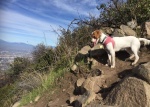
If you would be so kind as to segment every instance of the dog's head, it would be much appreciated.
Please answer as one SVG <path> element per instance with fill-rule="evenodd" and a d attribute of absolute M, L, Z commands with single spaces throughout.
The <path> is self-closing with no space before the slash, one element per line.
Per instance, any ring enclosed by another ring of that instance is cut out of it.
<path fill-rule="evenodd" d="M 98 43 L 98 39 L 99 40 L 102 33 L 102 31 L 100 30 L 97 30 L 93 31 L 91 36 L 92 38 L 92 40 L 91 40 L 94 44 L 94 45 Z"/>

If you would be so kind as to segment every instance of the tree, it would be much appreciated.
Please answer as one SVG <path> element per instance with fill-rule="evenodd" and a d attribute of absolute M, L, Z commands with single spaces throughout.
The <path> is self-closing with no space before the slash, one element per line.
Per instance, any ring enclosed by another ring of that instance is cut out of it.
<path fill-rule="evenodd" d="M 26 58 L 17 57 L 16 59 L 15 57 L 13 64 L 11 66 L 11 70 L 13 71 L 13 75 L 18 75 L 22 72 L 30 65 L 30 61 Z"/>
<path fill-rule="evenodd" d="M 38 44 L 40 45 L 37 45 L 32 53 L 33 57 L 33 61 L 35 64 L 35 70 L 39 71 L 39 72 L 43 71 L 41 72 L 47 71 L 50 65 L 53 64 L 54 54 L 53 48 L 51 47 L 47 47 L 43 44 Z"/>

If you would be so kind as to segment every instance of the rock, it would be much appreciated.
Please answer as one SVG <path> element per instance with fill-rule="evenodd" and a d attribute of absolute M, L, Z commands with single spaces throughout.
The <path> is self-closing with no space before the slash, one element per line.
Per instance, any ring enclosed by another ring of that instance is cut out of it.
<path fill-rule="evenodd" d="M 118 105 L 120 107 L 150 107 L 150 92 L 149 94 L 150 85 L 148 84 L 144 81 L 140 79 L 138 79 L 134 77 L 130 77 L 126 78 L 121 82 L 114 87 L 111 92 L 107 95 L 105 100 L 105 104 L 110 105 Z"/>
<path fill-rule="evenodd" d="M 104 50 L 104 48 L 102 44 L 98 44 L 96 45 L 92 48 L 91 49 L 89 52 L 88 64 L 89 62 L 91 64 L 91 68 L 95 68 L 93 67 L 96 66 L 100 63 L 93 57 L 100 57 L 105 53 L 107 52 Z"/>
<path fill-rule="evenodd" d="M 16 102 L 12 107 L 20 107 L 20 103 L 21 105 L 20 101 Z"/>
<path fill-rule="evenodd" d="M 77 80 L 75 89 L 79 87 L 83 88 L 87 91 L 92 91 L 96 93 L 100 91 L 100 90 L 103 86 L 105 83 L 104 77 L 105 78 L 103 75 L 100 76 L 89 77 L 86 79 L 82 78 Z"/>
<path fill-rule="evenodd" d="M 34 103 L 32 102 L 34 101 L 30 101 L 30 104 Z"/>
<path fill-rule="evenodd" d="M 37 96 L 34 101 L 37 102 L 39 100 L 40 96 Z"/>
<path fill-rule="evenodd" d="M 91 47 L 87 45 L 88 46 L 84 46 L 78 53 L 83 54 L 83 55 L 88 54 L 88 52 L 91 48 Z"/>
<path fill-rule="evenodd" d="M 131 28 L 133 29 L 136 28 L 137 24 L 137 21 L 132 19 L 131 21 L 127 22 L 127 25 Z"/>
<path fill-rule="evenodd" d="M 77 71 L 78 69 L 78 68 L 77 64 L 73 64 L 73 66 L 71 68 L 72 71 Z"/>
<path fill-rule="evenodd" d="M 76 71 L 78 70 L 78 64 L 79 62 L 84 60 L 85 61 L 86 61 L 88 56 L 89 56 L 89 53 L 88 53 L 91 48 L 91 47 L 87 45 L 88 46 L 85 46 L 79 51 L 74 60 L 74 64 L 72 65 L 71 70 L 75 72 Z"/>
<path fill-rule="evenodd" d="M 98 56 L 100 56 L 105 53 L 105 51 L 103 46 L 104 45 L 98 44 L 96 45 L 92 48 L 90 46 L 86 46 L 81 49 L 76 56 L 74 60 L 74 63 L 71 68 L 72 71 L 77 71 L 78 69 L 78 67 L 79 63 L 78 65 L 79 62 L 84 60 L 84 62 L 86 62 L 90 64 L 92 61 L 92 66 L 95 66 L 97 63 L 96 59 L 95 61 L 93 57 Z"/>
<path fill-rule="evenodd" d="M 137 36 L 136 32 L 129 27 L 125 25 L 121 25 L 120 28 L 125 34 L 127 36 Z"/>
<path fill-rule="evenodd" d="M 96 95 L 93 91 L 85 91 L 87 92 L 77 98 L 76 102 L 77 100 L 77 103 L 79 103 L 81 105 L 83 106 L 81 107 L 84 107 L 95 99 Z M 80 106 L 76 106 L 74 107 L 78 107 Z M 76 104 L 76 105 L 77 105 L 77 104 Z"/>
<path fill-rule="evenodd" d="M 115 30 L 113 28 L 109 27 L 102 27 L 101 30 L 106 33 L 109 34 L 113 34 L 111 33 Z"/>
<path fill-rule="evenodd" d="M 92 91 L 96 93 L 100 91 L 103 83 L 104 81 L 103 80 L 103 76 L 97 76 L 93 77 L 90 77 L 85 80 L 82 85 L 82 88 L 83 86 L 85 90 L 86 89 L 88 91 Z"/>
<path fill-rule="evenodd" d="M 113 37 L 120 37 L 125 36 L 125 32 L 124 34 L 123 30 L 119 29 L 114 29 L 114 32 L 112 34 Z"/>
<path fill-rule="evenodd" d="M 74 102 L 78 97 L 79 96 L 71 96 L 69 100 L 69 102 L 70 104 Z"/>
<path fill-rule="evenodd" d="M 76 103 L 76 105 L 77 105 L 79 106 L 77 106 L 74 107 L 78 107 L 80 106 L 79 105 L 79 104 L 83 106 L 83 107 L 90 103 L 91 102 L 96 99 L 97 94 L 95 93 L 98 93 L 101 89 L 102 88 L 104 83 L 105 83 L 104 78 L 104 76 L 103 75 L 99 76 L 90 77 L 86 79 L 82 78 L 77 80 L 75 89 L 79 91 L 82 91 L 77 93 L 82 93 L 78 98 L 74 99 L 74 97 L 71 99 L 70 99 L 71 101 L 69 102 L 74 102 L 72 100 L 73 99 L 75 100 L 74 103 Z M 78 89 L 79 87 L 80 89 L 80 90 Z M 102 98 L 101 99 L 102 101 Z"/>
<path fill-rule="evenodd" d="M 144 80 L 146 80 L 150 85 L 150 62 L 144 64 L 142 64 L 136 67 L 132 70 L 134 74 L 135 74 Z"/>
<path fill-rule="evenodd" d="M 77 80 L 76 85 L 78 87 L 82 85 L 85 80 L 85 78 L 81 78 Z"/>
<path fill-rule="evenodd" d="M 150 20 L 148 21 L 146 21 L 145 24 L 145 28 L 147 36 L 147 38 L 150 38 Z"/>
<path fill-rule="evenodd" d="M 54 101 L 50 101 L 47 105 L 47 107 L 53 107 L 53 105 L 56 105 L 58 103 L 59 99 L 60 98 L 55 99 Z"/>
<path fill-rule="evenodd" d="M 90 104 L 85 107 L 119 107 L 117 106 L 112 106 L 99 104 Z"/>
<path fill-rule="evenodd" d="M 84 46 L 78 53 L 75 58 L 74 63 L 76 64 L 81 61 L 86 59 L 87 58 L 89 54 L 89 49 L 90 51 L 91 47 L 87 45 L 88 46 Z"/>
<path fill-rule="evenodd" d="M 81 89 L 82 89 L 86 90 L 83 92 L 88 91 L 93 91 L 95 93 L 99 92 L 101 89 L 102 88 L 107 88 L 105 87 L 104 87 L 106 83 L 105 84 L 105 79 L 108 78 L 104 75 L 99 75 L 101 76 L 88 77 L 87 79 L 81 78 L 77 80 L 75 90 L 77 89 L 78 91 L 82 90 Z M 79 88 L 80 88 L 80 90 L 78 89 Z M 79 92 L 79 94 L 80 93 L 82 92 Z"/>

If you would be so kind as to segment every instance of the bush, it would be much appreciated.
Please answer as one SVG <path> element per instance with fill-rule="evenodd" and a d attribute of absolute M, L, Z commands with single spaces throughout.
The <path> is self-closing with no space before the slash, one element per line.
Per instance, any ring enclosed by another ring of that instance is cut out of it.
<path fill-rule="evenodd" d="M 30 59 L 18 57 L 16 59 L 15 57 L 13 64 L 11 66 L 12 75 L 18 75 L 22 72 L 31 64 L 29 60 Z"/>
<path fill-rule="evenodd" d="M 43 44 L 40 44 L 36 46 L 32 54 L 33 56 L 33 60 L 35 67 L 34 67 L 36 71 L 43 73 L 41 72 L 47 72 L 49 70 L 49 66 L 53 64 L 54 57 L 54 53 L 53 48 L 49 47 L 47 47 Z"/>

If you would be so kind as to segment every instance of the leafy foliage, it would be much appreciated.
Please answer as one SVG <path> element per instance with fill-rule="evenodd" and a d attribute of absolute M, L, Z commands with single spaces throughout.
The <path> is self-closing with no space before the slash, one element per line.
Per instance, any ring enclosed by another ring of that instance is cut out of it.
<path fill-rule="evenodd" d="M 49 67 L 53 62 L 54 53 L 53 48 L 49 47 L 47 47 L 43 44 L 40 44 L 36 46 L 32 54 L 33 56 L 33 61 L 35 65 L 35 70 L 40 71 L 38 72 L 43 72 L 48 71 Z"/>
<path fill-rule="evenodd" d="M 18 57 L 14 59 L 14 62 L 11 66 L 11 71 L 13 71 L 12 75 L 13 74 L 14 75 L 18 75 L 26 69 L 30 64 L 30 61 L 26 58 Z"/>
<path fill-rule="evenodd" d="M 98 29 L 102 27 L 118 27 L 122 24 L 126 24 L 127 22 L 133 20 L 131 19 L 137 20 L 137 21 L 139 25 L 143 23 L 144 21 L 149 20 L 150 14 L 150 0 L 109 0 L 108 2 L 101 4 L 100 4 L 96 7 L 99 11 L 100 13 L 99 17 L 89 16 L 89 18 L 87 19 L 76 19 L 74 23 L 77 24 L 83 24 L 83 23 L 90 26 L 95 29 Z"/>

